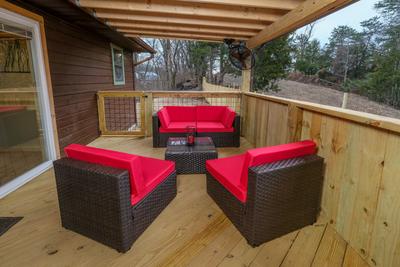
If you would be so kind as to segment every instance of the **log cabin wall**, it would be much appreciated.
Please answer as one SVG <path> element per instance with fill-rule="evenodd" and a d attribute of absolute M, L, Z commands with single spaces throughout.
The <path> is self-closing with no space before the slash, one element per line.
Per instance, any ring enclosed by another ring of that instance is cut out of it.
<path fill-rule="evenodd" d="M 62 149 L 67 145 L 71 143 L 77 143 L 86 144 L 92 141 L 99 136 L 98 118 L 96 96 L 97 91 L 102 90 L 134 90 L 133 60 L 132 52 L 125 51 L 125 85 L 113 86 L 113 81 L 112 64 L 110 42 L 96 35 L 79 28 L 73 26 L 60 20 L 45 16 L 45 25 L 49 59 L 50 70 L 53 89 L 56 117 L 60 147 Z"/>
<path fill-rule="evenodd" d="M 400 255 L 398 251 L 400 244 L 400 152 L 400 120 L 391 119 L 373 115 L 314 104 L 273 97 L 259 95 L 252 93 L 244 93 L 242 104 L 243 127 L 242 135 L 256 147 L 281 144 L 291 141 L 310 139 L 314 140 L 318 145 L 318 154 L 324 158 L 326 166 L 325 177 L 322 199 L 322 210 L 338 233 L 372 266 L 400 266 Z"/>

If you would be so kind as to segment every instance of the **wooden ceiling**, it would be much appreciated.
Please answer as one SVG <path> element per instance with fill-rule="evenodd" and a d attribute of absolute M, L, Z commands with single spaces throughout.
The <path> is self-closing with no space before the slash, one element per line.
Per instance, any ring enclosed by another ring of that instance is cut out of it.
<path fill-rule="evenodd" d="M 89 12 L 94 16 L 128 37 L 148 37 L 174 39 L 199 40 L 214 42 L 221 42 L 227 38 L 239 40 L 245 40 L 250 48 L 254 48 L 262 44 L 298 28 L 356 1 L 352 0 L 115 0 L 111 1 L 105 0 L 75 0 L 74 3 Z"/>

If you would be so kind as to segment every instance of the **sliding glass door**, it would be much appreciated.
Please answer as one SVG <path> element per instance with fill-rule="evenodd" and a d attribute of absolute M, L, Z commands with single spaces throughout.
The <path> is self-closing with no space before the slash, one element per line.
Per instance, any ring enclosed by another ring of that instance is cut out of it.
<path fill-rule="evenodd" d="M 0 9 L 0 198 L 39 174 L 51 166 L 51 161 L 55 159 L 55 153 L 45 72 L 41 43 L 39 23 L 6 10 Z"/>

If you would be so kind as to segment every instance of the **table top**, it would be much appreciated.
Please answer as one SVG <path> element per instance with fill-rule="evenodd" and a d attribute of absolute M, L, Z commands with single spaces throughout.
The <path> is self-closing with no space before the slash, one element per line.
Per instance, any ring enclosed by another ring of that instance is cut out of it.
<path fill-rule="evenodd" d="M 195 140 L 195 144 L 192 146 L 188 146 L 185 137 L 170 137 L 168 140 L 166 153 L 183 152 L 209 152 L 207 151 L 215 152 L 216 150 L 213 140 L 209 137 L 196 137 Z"/>

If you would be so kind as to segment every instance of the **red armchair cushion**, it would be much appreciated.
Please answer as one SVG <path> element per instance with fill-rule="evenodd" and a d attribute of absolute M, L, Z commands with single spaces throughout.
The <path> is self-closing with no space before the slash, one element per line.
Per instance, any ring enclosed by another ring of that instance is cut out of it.
<path fill-rule="evenodd" d="M 137 196 L 131 195 L 131 204 L 134 205 L 141 200 L 152 191 L 172 173 L 175 169 L 175 163 L 171 161 L 162 160 L 158 159 L 139 156 L 144 182 L 144 188 L 141 189 Z"/>
<path fill-rule="evenodd" d="M 277 161 L 293 158 L 309 155 L 316 154 L 316 144 L 310 140 L 305 141 L 297 142 L 293 143 L 274 146 L 258 148 L 249 150 L 246 153 L 244 167 L 241 174 L 242 179 L 241 183 L 247 188 L 248 176 L 248 168 L 251 167 L 265 164 Z"/>
<path fill-rule="evenodd" d="M 166 128 L 167 128 L 171 121 L 171 120 L 168 113 L 166 108 L 162 108 L 158 113 L 158 116 L 161 123 L 161 127 Z"/>
<path fill-rule="evenodd" d="M 150 192 L 171 173 L 176 168 L 173 162 L 143 157 L 115 151 L 91 147 L 75 144 L 71 144 L 65 148 L 65 152 L 68 157 L 74 159 L 101 165 L 128 170 L 130 175 L 131 201 L 132 206 L 138 202 Z"/>
<path fill-rule="evenodd" d="M 162 127 L 158 130 L 162 133 L 185 133 L 186 131 L 187 126 L 192 126 L 196 127 L 196 122 L 171 122 L 168 127 L 164 128 L 165 127 Z"/>
<path fill-rule="evenodd" d="M 164 108 L 167 110 L 170 120 L 170 122 L 195 122 L 196 120 L 196 107 L 194 106 L 168 106 Z"/>
<path fill-rule="evenodd" d="M 222 119 L 225 112 L 227 108 L 226 106 L 197 106 L 196 109 L 196 116 L 197 122 L 222 122 Z"/>
<path fill-rule="evenodd" d="M 228 128 L 222 123 L 220 122 L 197 122 L 197 132 L 233 132 L 234 130 L 232 127 Z"/>
<path fill-rule="evenodd" d="M 206 168 L 209 173 L 230 192 L 238 199 L 242 202 L 246 202 L 247 192 L 247 188 L 241 184 L 241 174 L 243 166 L 245 159 L 245 154 L 242 155 L 206 161 Z"/>

